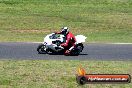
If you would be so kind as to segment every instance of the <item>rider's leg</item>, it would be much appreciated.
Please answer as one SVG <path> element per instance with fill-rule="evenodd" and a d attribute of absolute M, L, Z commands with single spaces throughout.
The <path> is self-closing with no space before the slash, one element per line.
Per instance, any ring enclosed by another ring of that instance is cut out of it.
<path fill-rule="evenodd" d="M 65 55 L 70 55 L 72 49 L 75 48 L 75 44 L 73 43 L 71 47 L 65 51 Z"/>

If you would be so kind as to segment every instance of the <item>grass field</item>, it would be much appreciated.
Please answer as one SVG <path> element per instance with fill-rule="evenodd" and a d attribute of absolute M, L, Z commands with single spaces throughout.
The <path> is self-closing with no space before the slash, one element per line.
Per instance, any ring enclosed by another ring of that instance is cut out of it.
<path fill-rule="evenodd" d="M 132 84 L 131 83 L 127 84 L 89 84 L 81 86 L 76 83 L 76 78 L 75 74 L 77 74 L 77 70 L 80 65 L 85 69 L 88 74 L 99 74 L 97 73 L 104 74 L 124 74 L 128 74 L 132 75 L 132 71 L 131 66 L 132 68 L 132 62 L 130 61 L 126 62 L 122 61 L 87 61 L 69 60 L 58 61 L 42 60 L 23 60 L 21 61 L 17 60 L 13 60 L 9 61 L 5 60 L 4 61 L 0 61 L 0 88 L 132 88 Z"/>
<path fill-rule="evenodd" d="M 14 42 L 18 41 L 25 42 L 25 41 L 38 42 L 43 40 L 43 36 L 51 32 L 58 31 L 59 31 L 62 26 L 68 26 L 74 34 L 83 34 L 88 37 L 86 42 L 132 42 L 132 0 L 0 0 L 0 42 L 12 41 Z"/>

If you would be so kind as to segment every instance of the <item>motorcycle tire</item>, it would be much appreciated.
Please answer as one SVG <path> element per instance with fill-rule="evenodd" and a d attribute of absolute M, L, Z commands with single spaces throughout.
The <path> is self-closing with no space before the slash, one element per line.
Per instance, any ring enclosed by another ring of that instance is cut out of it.
<path fill-rule="evenodd" d="M 83 48 L 84 47 L 79 45 L 71 51 L 71 55 L 76 56 L 77 56 L 81 53 L 79 52 L 82 52 Z"/>
<path fill-rule="evenodd" d="M 43 49 L 45 49 L 45 45 L 44 44 L 40 44 L 37 49 L 38 53 L 41 54 L 46 54 L 47 52 Z"/>
<path fill-rule="evenodd" d="M 80 44 L 77 44 L 76 48 L 77 47 L 78 50 L 79 48 L 80 52 L 82 52 L 84 48 L 83 44 L 82 43 L 78 43 Z"/>
<path fill-rule="evenodd" d="M 81 53 L 79 53 L 77 48 L 75 48 L 71 51 L 70 55 L 73 56 L 77 56 Z"/>
<path fill-rule="evenodd" d="M 82 52 L 83 48 L 82 46 L 77 46 L 77 49 L 79 53 Z"/>

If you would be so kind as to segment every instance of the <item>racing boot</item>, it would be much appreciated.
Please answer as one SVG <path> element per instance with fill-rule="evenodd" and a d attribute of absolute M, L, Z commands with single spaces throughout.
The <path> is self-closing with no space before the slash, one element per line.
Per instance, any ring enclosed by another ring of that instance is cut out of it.
<path fill-rule="evenodd" d="M 69 56 L 71 51 L 70 50 L 66 50 L 64 54 L 64 55 Z"/>

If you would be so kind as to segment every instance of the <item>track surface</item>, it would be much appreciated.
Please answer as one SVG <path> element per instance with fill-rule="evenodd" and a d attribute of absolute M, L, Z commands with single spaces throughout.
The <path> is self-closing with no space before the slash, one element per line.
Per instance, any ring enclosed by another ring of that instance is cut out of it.
<path fill-rule="evenodd" d="M 37 43 L 0 43 L 0 59 L 20 59 L 18 60 L 27 59 L 31 59 L 36 60 L 38 59 L 57 60 L 55 59 L 60 60 L 132 60 L 132 44 L 124 44 L 126 45 L 122 44 L 85 44 L 84 47 L 85 47 L 82 53 L 78 56 L 72 56 L 56 55 L 39 54 L 38 54 L 36 50 L 38 45 L 40 44 Z"/>

